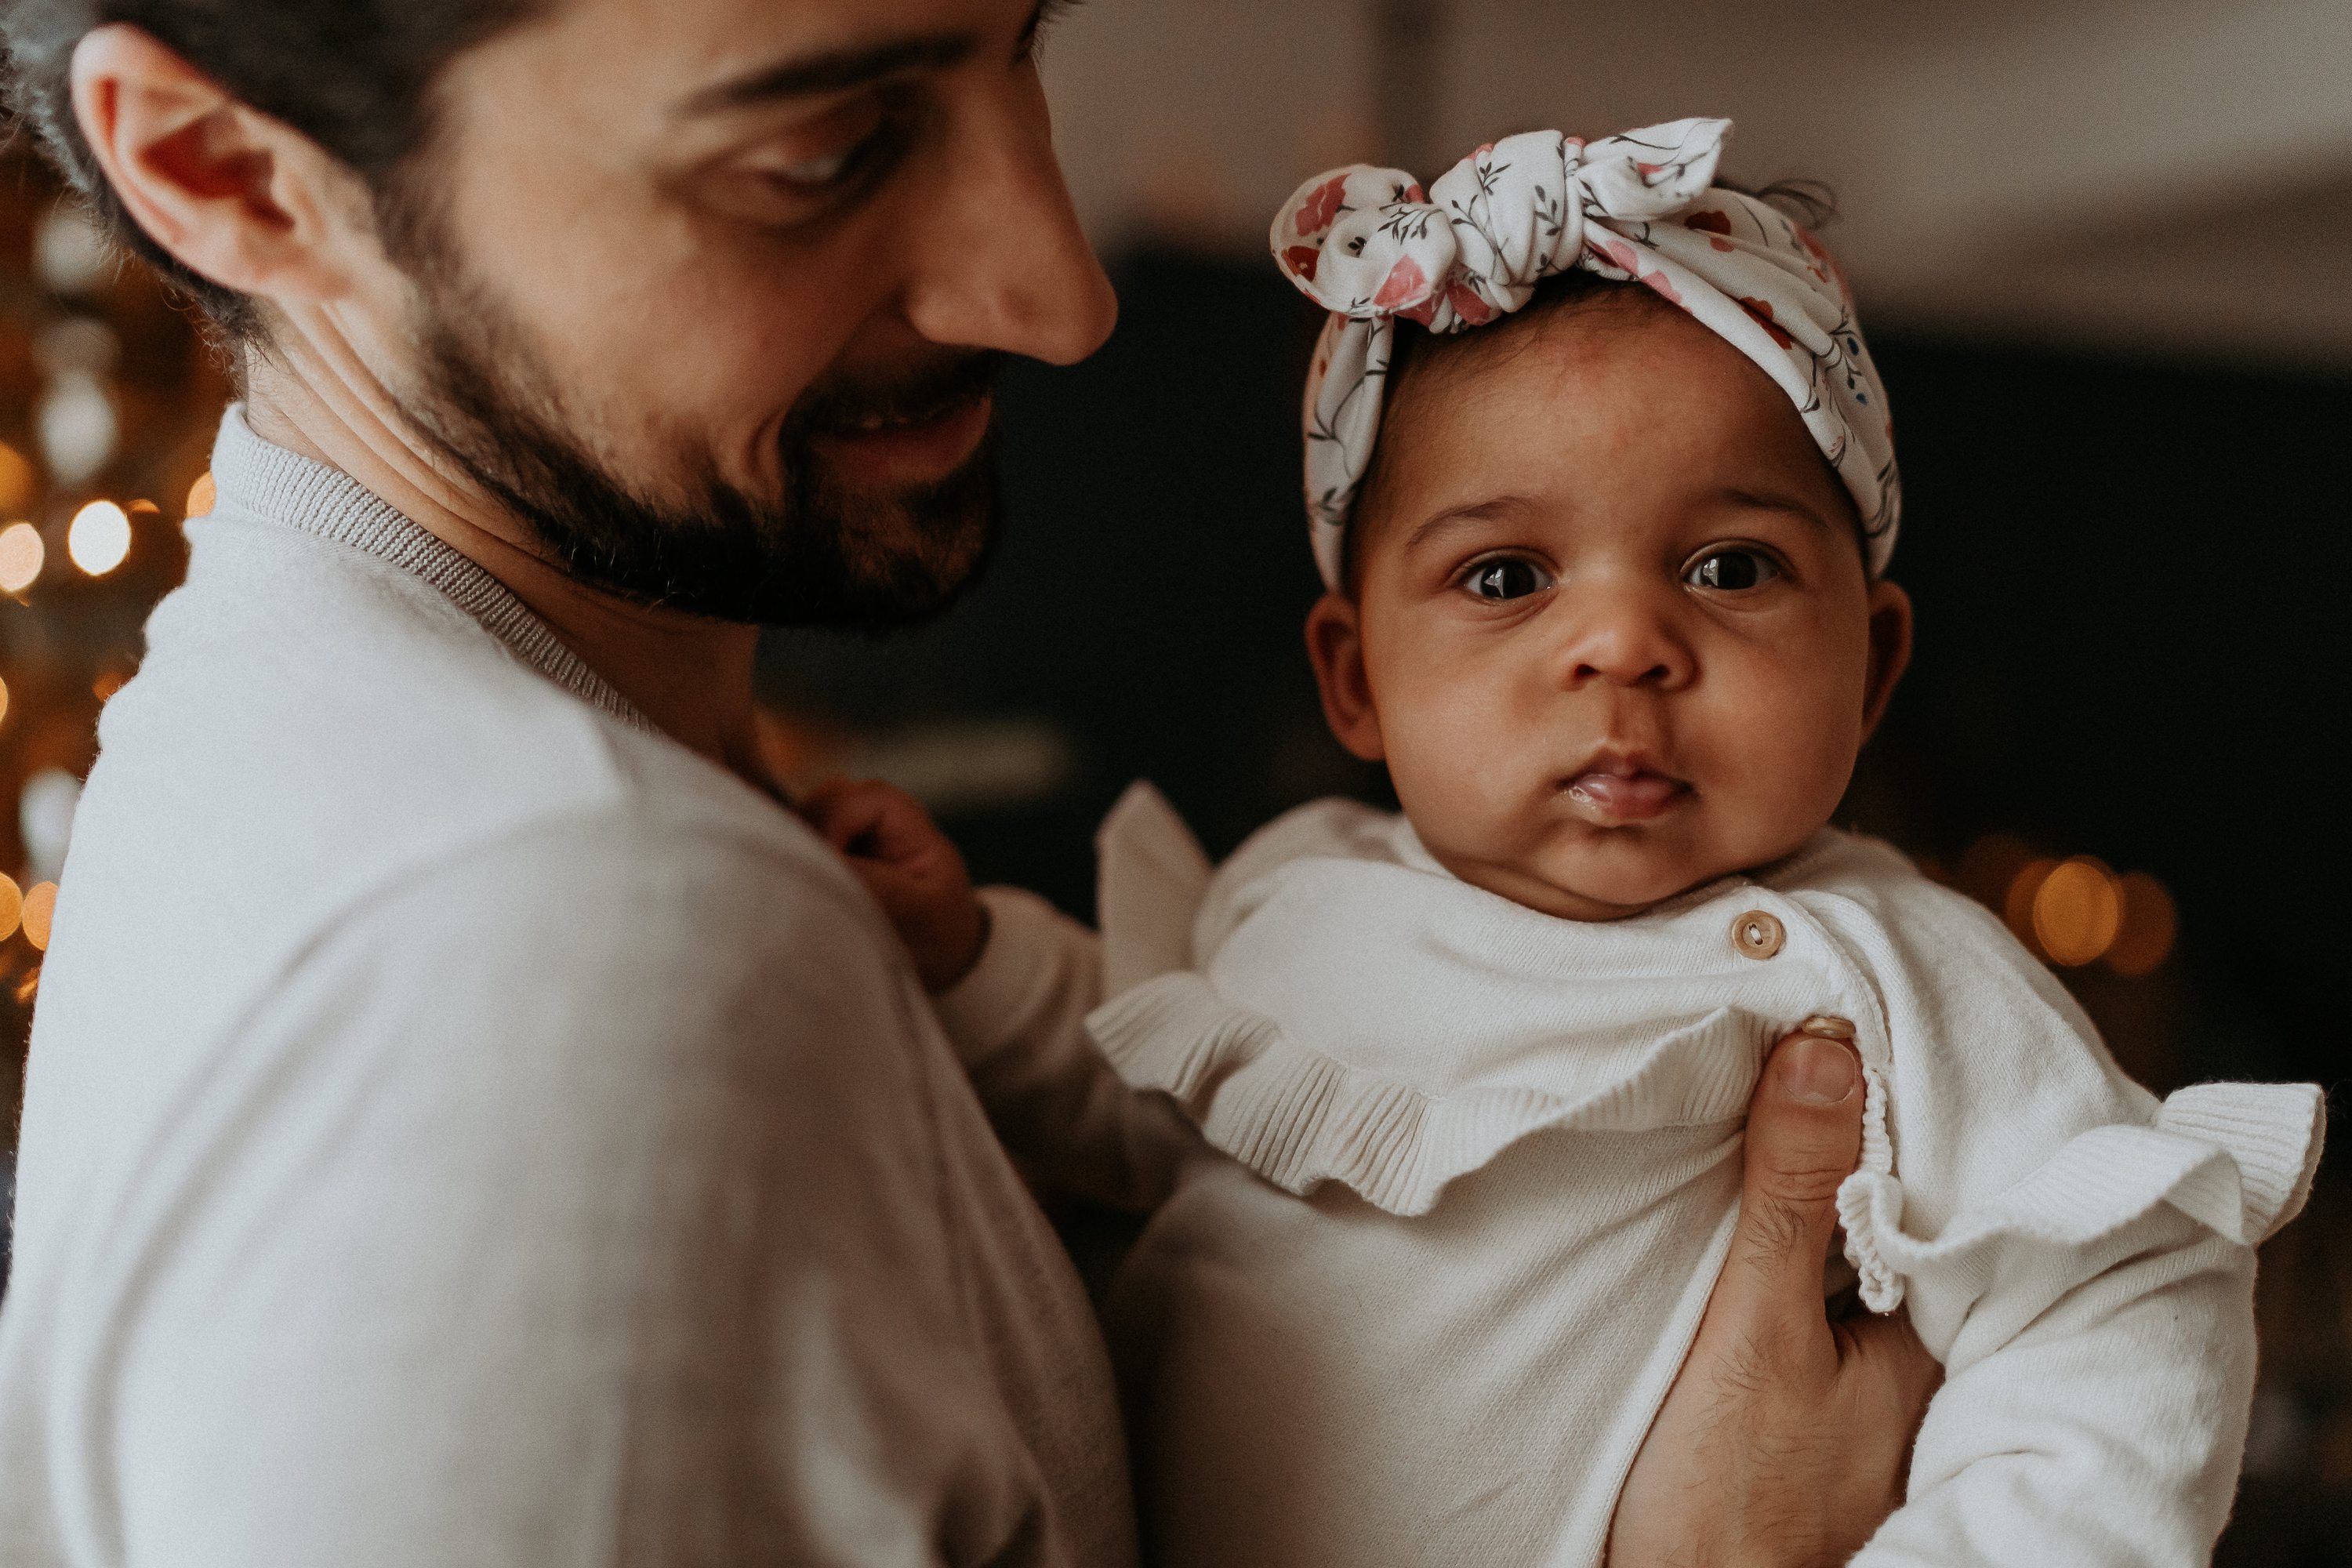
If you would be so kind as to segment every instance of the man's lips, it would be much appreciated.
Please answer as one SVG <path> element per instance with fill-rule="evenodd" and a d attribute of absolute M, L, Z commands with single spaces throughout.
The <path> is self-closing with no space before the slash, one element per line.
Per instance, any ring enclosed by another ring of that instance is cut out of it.
<path fill-rule="evenodd" d="M 1655 770 L 1643 759 L 1603 756 L 1593 759 L 1567 781 L 1563 791 L 1580 815 L 1599 825 L 1607 826 L 1656 819 L 1691 795 L 1690 786 L 1685 782 Z"/>
<path fill-rule="evenodd" d="M 911 419 L 893 420 L 877 416 L 810 437 L 834 465 L 860 486 L 924 484 L 942 480 L 969 460 L 987 434 L 993 413 L 992 398 L 984 394 Z"/>

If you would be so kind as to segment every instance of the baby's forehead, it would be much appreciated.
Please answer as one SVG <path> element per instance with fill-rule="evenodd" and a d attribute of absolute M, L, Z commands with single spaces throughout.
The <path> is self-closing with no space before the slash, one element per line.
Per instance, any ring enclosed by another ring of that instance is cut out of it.
<path fill-rule="evenodd" d="M 1603 284 L 1573 291 L 1557 305 L 1539 301 L 1517 318 L 1466 335 L 1411 339 L 1391 370 L 1387 416 L 1356 524 L 1367 531 L 1383 531 L 1383 513 L 1465 503 L 1464 497 L 1489 485 L 1497 494 L 1552 487 L 1601 494 L 1647 482 L 1668 488 L 1802 490 L 1809 504 L 1860 533 L 1860 520 L 1846 488 L 1783 391 L 1748 358 L 1679 310 L 1633 285 Z"/>

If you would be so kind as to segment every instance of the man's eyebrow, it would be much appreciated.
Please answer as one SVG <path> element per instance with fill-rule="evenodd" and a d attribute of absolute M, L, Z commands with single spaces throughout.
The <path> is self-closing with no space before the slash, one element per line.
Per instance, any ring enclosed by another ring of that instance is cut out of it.
<path fill-rule="evenodd" d="M 891 40 L 868 46 L 845 48 L 774 62 L 695 92 L 677 111 L 683 116 L 694 116 L 851 90 L 914 71 L 946 68 L 968 60 L 979 47 L 978 40 L 969 34 L 941 34 Z"/>

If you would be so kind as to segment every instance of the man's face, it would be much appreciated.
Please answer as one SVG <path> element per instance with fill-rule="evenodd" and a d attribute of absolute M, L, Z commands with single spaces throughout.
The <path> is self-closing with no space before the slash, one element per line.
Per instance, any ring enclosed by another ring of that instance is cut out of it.
<path fill-rule="evenodd" d="M 551 14 L 463 55 L 445 76 L 440 135 L 405 195 L 414 223 L 388 244 L 407 281 L 399 359 L 384 374 L 405 410 L 457 462 L 530 524 L 577 577 L 632 599 L 729 621 L 889 626 L 936 614 L 981 567 L 996 528 L 989 382 L 1006 353 L 1066 363 L 1099 345 L 1116 309 L 1063 190 L 1032 50 L 1034 0 L 562 0 Z"/>

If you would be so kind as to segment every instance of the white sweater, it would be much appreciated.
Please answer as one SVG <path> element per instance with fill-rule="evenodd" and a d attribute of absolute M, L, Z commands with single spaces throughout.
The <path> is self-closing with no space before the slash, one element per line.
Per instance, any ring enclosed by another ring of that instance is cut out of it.
<path fill-rule="evenodd" d="M 16 1199 L 16 1268 L 0 1320 L 0 1564 L 7 1568 L 579 1568 L 619 1563 L 1094 1568 L 1132 1563 L 1135 1546 L 1110 1369 L 1079 1282 L 991 1131 L 881 912 L 824 845 L 775 802 L 655 731 L 498 583 L 341 474 L 258 441 L 232 412 L 215 458 L 220 507 L 192 525 L 189 581 L 154 613 L 143 671 L 109 704 L 65 877 L 33 1037 Z"/>
<path fill-rule="evenodd" d="M 1218 1152 L 1192 1154 L 1114 1287 L 1109 1323 L 1132 1399 L 1147 1537 L 1171 1566 L 1595 1563 L 1623 1478 L 1694 1335 L 1736 1217 L 1741 1121 L 1766 1047 L 1811 1014 L 1851 1020 L 1869 1085 L 1863 1166 L 1839 1194 L 1853 1280 L 1875 1310 L 1902 1301 L 1948 1374 L 1918 1438 L 1906 1501 L 1857 1564 L 2188 1565 L 2207 1561 L 2232 1498 L 2253 1376 L 2252 1246 L 2300 1207 L 2316 1158 L 2324 1100 L 2312 1086 L 2200 1085 L 2160 1103 L 2121 1075 L 2065 991 L 1984 910 L 1925 880 L 1887 847 L 1830 831 L 1766 876 L 1722 879 L 1631 921 L 1580 924 L 1531 911 L 1446 874 L 1402 819 L 1339 801 L 1301 808 L 1262 831 L 1214 876 L 1165 803 L 1133 793 L 1105 826 L 1103 942 L 1026 897 L 992 891 L 996 935 L 941 1011 L 1009 1139 L 1108 1188 L 1175 1148 L 1148 1106 L 1108 1085 L 1105 1058 L 1130 1085 L 1171 1097 Z"/>

